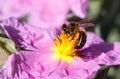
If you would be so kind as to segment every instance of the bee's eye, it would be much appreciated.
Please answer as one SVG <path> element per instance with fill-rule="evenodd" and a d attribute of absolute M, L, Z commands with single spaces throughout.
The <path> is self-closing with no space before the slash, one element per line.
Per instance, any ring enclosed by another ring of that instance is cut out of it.
<path fill-rule="evenodd" d="M 64 23 L 62 27 L 65 32 L 67 28 L 67 27 L 66 23 L 65 25 Z"/>
<path fill-rule="evenodd" d="M 74 27 L 75 25 L 75 23 L 70 23 L 70 26 Z"/>
<path fill-rule="evenodd" d="M 73 30 L 75 29 L 75 23 L 70 23 L 70 29 Z"/>
<path fill-rule="evenodd" d="M 63 27 L 66 27 L 66 24 L 63 24 Z"/>

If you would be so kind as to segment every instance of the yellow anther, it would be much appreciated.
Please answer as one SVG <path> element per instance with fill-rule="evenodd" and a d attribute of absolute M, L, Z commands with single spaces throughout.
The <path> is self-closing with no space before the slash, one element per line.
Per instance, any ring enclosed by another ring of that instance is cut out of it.
<path fill-rule="evenodd" d="M 55 38 L 54 44 L 52 48 L 53 52 L 53 54 L 52 58 L 56 60 L 57 59 L 63 60 L 69 63 L 73 60 L 73 57 L 77 56 L 76 52 L 77 54 L 77 49 L 75 49 L 75 47 L 78 41 L 79 35 L 79 33 L 78 33 L 74 35 L 66 34 L 63 32 L 58 36 L 56 37 Z"/>

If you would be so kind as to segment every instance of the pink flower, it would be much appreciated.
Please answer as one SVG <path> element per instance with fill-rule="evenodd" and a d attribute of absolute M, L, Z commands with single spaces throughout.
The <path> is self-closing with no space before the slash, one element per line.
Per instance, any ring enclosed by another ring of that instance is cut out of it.
<path fill-rule="evenodd" d="M 86 14 L 86 12 L 88 1 L 86 0 L 9 0 L 3 1 L 5 0 L 0 0 L 1 5 L 0 6 L 0 19 L 6 19 L 10 17 L 15 17 L 19 18 L 24 16 L 28 16 L 28 20 L 30 24 L 38 26 L 39 25 L 40 25 L 45 28 L 49 27 L 47 26 L 51 27 L 56 26 L 54 27 L 59 26 L 65 22 L 67 17 L 68 12 L 71 10 L 79 17 L 81 18 L 85 18 Z"/>
<path fill-rule="evenodd" d="M 22 17 L 27 15 L 30 11 L 28 5 L 27 1 L 28 2 L 29 1 L 23 0 L 9 0 L 3 1 L 5 0 L 0 0 L 0 20 L 4 20 L 8 18 L 13 16 L 16 17 Z"/>
<path fill-rule="evenodd" d="M 54 30 L 55 36 L 56 38 L 56 36 L 62 40 L 62 43 L 57 42 L 57 37 L 56 39 L 52 39 L 51 36 L 52 36 L 51 31 L 37 27 L 29 25 L 25 23 L 21 22 L 14 18 L 11 18 L 1 23 L 0 25 L 8 36 L 11 39 L 19 46 L 24 48 L 27 50 L 21 50 L 17 52 L 16 52 L 9 57 L 7 61 L 4 65 L 0 70 L 0 78 L 3 79 L 91 79 L 98 70 L 100 67 L 100 65 L 116 65 L 120 64 L 120 53 L 119 48 L 120 50 L 120 44 L 119 42 L 117 43 L 108 44 L 103 41 L 99 36 L 91 32 L 87 32 L 87 41 L 84 47 L 77 52 L 78 53 L 81 55 L 77 56 L 68 55 L 68 54 L 72 53 L 67 51 L 73 51 L 74 50 L 69 49 L 72 43 L 69 41 L 69 38 L 62 38 L 62 33 L 58 35 L 58 31 Z M 66 42 L 65 45 L 67 44 L 67 46 L 65 48 L 63 44 L 63 46 L 61 50 L 61 47 L 62 45 L 60 45 L 65 43 L 63 42 Z M 61 51 L 62 53 L 62 54 L 60 53 Z"/>

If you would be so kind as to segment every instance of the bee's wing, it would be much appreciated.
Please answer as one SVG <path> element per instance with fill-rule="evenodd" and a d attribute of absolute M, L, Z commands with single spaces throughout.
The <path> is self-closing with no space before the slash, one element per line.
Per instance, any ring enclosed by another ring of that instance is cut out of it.
<path fill-rule="evenodd" d="M 89 22 L 93 19 L 89 18 L 85 18 L 87 19 L 84 19 L 79 22 L 70 21 L 72 22 L 70 23 L 74 23 L 80 27 L 84 27 L 84 28 L 92 26 L 95 26 L 95 24 Z"/>
<path fill-rule="evenodd" d="M 84 24 L 79 24 L 79 27 L 85 27 L 83 28 L 94 26 L 96 25 L 92 23 L 82 23 Z"/>

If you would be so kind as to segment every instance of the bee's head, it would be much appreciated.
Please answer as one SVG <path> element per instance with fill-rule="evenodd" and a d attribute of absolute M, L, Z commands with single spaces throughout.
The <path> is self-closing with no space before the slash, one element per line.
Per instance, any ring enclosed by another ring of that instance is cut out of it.
<path fill-rule="evenodd" d="M 70 33 L 69 26 L 67 24 L 63 24 L 62 29 L 65 33 Z"/>
<path fill-rule="evenodd" d="M 73 31 L 76 27 L 77 24 L 73 22 L 72 21 L 69 25 L 70 30 Z"/>
<path fill-rule="evenodd" d="M 64 32 L 68 34 L 69 32 L 69 34 L 73 34 L 75 30 L 78 25 L 77 23 L 71 22 L 71 23 L 67 25 L 68 24 L 63 24 L 62 29 Z"/>

